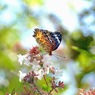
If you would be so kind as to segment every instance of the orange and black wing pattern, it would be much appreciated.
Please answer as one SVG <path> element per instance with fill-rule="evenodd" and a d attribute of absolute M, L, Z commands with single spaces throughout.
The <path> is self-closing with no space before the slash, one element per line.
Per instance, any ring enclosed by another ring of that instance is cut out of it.
<path fill-rule="evenodd" d="M 34 33 L 33 38 L 34 36 L 36 40 L 39 45 L 42 46 L 45 51 L 49 53 L 49 55 L 52 55 L 52 51 L 56 50 L 59 46 L 61 42 L 62 38 L 62 36 L 60 32 L 51 32 L 47 30 L 40 29 L 36 28 L 34 31 Z"/>

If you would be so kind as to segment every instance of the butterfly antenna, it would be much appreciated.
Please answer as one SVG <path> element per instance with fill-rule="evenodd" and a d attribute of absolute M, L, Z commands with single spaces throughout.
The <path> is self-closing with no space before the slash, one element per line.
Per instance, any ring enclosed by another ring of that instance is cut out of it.
<path fill-rule="evenodd" d="M 57 59 L 61 59 L 59 58 L 64 59 L 65 59 L 65 56 L 61 56 L 57 54 L 53 54 L 53 57 L 54 55 Z"/>

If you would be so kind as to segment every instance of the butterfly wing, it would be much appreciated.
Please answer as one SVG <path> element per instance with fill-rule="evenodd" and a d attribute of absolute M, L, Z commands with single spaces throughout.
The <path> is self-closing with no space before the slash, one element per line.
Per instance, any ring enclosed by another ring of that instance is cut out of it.
<path fill-rule="evenodd" d="M 59 46 L 61 42 L 62 38 L 62 34 L 61 36 L 60 32 L 52 32 L 45 30 L 36 28 L 34 32 L 33 38 L 34 36 L 39 45 L 43 47 L 45 51 L 49 53 L 49 55 L 52 55 L 52 51 L 56 50 Z"/>
<path fill-rule="evenodd" d="M 50 36 L 50 32 L 49 31 L 36 28 L 34 32 L 33 38 L 34 36 L 36 40 L 39 45 L 43 47 L 45 51 L 49 53 L 51 55 L 52 55 L 51 51 L 52 53 L 52 47 L 49 36 Z"/>
<path fill-rule="evenodd" d="M 53 51 L 57 49 L 59 46 L 61 42 L 62 38 L 62 36 L 60 32 L 53 32 L 55 33 L 51 32 L 50 33 L 50 34 L 52 42 L 52 49 Z"/>

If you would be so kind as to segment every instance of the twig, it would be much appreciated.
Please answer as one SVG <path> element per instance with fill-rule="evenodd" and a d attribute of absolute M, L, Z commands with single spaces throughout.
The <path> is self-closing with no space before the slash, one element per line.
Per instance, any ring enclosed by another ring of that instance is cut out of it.
<path fill-rule="evenodd" d="M 32 86 L 33 84 L 34 88 L 36 88 L 37 92 L 41 95 L 43 95 L 40 91 L 36 86 L 33 81 Z"/>
<path fill-rule="evenodd" d="M 48 83 L 44 74 L 44 79 L 46 83 L 46 84 L 48 87 Z"/>
<path fill-rule="evenodd" d="M 53 87 L 48 94 L 48 95 L 52 95 L 51 92 L 53 91 Z"/>

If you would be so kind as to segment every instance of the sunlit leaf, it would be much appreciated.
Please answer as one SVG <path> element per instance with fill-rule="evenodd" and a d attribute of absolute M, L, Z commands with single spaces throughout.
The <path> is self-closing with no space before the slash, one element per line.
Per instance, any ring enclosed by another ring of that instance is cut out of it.
<path fill-rule="evenodd" d="M 43 90 L 48 92 L 49 90 L 50 92 L 50 87 L 48 85 L 44 84 L 43 86 L 42 84 L 42 88 Z"/>
<path fill-rule="evenodd" d="M 43 4 L 43 0 L 24 0 L 24 2 L 30 6 L 38 5 L 42 5 Z"/>

